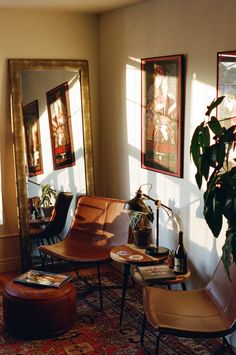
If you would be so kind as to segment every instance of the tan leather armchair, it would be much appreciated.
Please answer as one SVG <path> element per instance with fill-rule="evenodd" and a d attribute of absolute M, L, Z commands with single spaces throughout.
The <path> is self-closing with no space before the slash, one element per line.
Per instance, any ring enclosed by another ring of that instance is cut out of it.
<path fill-rule="evenodd" d="M 103 309 L 100 270 L 100 264 L 111 261 L 110 256 L 110 251 L 113 246 L 121 245 L 127 243 L 128 239 L 129 222 L 127 212 L 123 209 L 125 201 L 115 199 L 91 196 L 84 195 L 79 197 L 71 227 L 66 238 L 62 241 L 52 245 L 42 246 L 39 248 L 41 252 L 54 258 L 70 262 L 74 265 L 78 278 L 81 278 L 78 271 L 78 266 L 82 267 L 91 266 L 91 264 L 95 264 L 97 268 L 97 273 L 100 298 L 100 305 Z"/>
<path fill-rule="evenodd" d="M 230 270 L 231 282 L 224 269 L 223 263 L 220 261 L 215 272 L 206 287 L 198 290 L 188 291 L 183 291 L 169 290 L 152 287 L 146 287 L 143 291 L 143 301 L 145 314 L 141 338 L 141 342 L 144 346 L 144 334 L 147 320 L 158 333 L 156 348 L 156 353 L 158 353 L 159 343 L 160 337 L 164 334 L 172 334 L 177 336 L 210 338 L 223 337 L 225 343 L 229 346 L 225 336 L 236 330 L 236 265 L 232 264 Z"/>

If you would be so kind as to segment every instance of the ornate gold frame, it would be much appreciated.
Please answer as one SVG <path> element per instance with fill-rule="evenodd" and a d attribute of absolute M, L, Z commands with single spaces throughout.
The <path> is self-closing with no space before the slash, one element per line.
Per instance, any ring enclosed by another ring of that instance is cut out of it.
<path fill-rule="evenodd" d="M 9 59 L 10 87 L 10 95 L 11 109 L 12 125 L 14 141 L 15 167 L 17 190 L 18 212 L 20 235 L 20 242 L 22 266 L 23 271 L 29 269 L 32 263 L 29 238 L 28 203 L 25 170 L 25 141 L 23 131 L 22 95 L 21 92 L 21 75 L 22 71 L 45 71 L 49 70 L 64 71 L 79 71 L 81 80 L 81 87 L 83 123 L 84 147 L 85 156 L 86 194 L 94 194 L 95 189 L 94 184 L 93 152 L 92 147 L 91 117 L 90 116 L 90 96 L 89 87 L 88 64 L 87 60 L 65 60 L 31 59 Z"/>

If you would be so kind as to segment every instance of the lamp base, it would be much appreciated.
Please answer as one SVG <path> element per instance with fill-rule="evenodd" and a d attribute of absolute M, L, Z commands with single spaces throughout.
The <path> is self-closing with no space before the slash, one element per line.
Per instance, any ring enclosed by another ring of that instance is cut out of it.
<path fill-rule="evenodd" d="M 150 246 L 146 248 L 146 254 L 150 255 L 151 256 L 168 256 L 169 252 L 169 249 L 164 247 L 163 247 Z"/>

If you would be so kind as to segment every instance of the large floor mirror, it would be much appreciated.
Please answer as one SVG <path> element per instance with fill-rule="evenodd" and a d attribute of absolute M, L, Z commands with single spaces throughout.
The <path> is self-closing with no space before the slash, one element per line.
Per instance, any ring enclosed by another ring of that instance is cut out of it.
<path fill-rule="evenodd" d="M 35 190 L 44 184 L 51 184 L 58 191 L 70 191 L 77 194 L 94 194 L 93 156 L 91 127 L 88 64 L 87 60 L 48 60 L 26 59 L 9 59 L 10 89 L 12 124 L 14 139 L 15 164 L 17 191 L 22 268 L 24 272 L 32 266 L 31 247 L 29 237 L 29 196 L 39 193 Z"/>

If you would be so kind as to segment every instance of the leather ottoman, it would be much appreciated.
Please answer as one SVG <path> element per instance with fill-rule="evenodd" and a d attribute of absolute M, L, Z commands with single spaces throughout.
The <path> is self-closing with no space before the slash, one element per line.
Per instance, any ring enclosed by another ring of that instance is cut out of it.
<path fill-rule="evenodd" d="M 37 338 L 53 336 L 63 332 L 69 329 L 75 319 L 77 298 L 76 290 L 72 282 L 68 282 L 60 288 L 51 288 L 47 287 L 43 288 L 26 286 L 12 281 L 5 286 L 3 300 L 3 316 L 6 327 L 6 329 L 16 337 L 31 338 Z"/>

